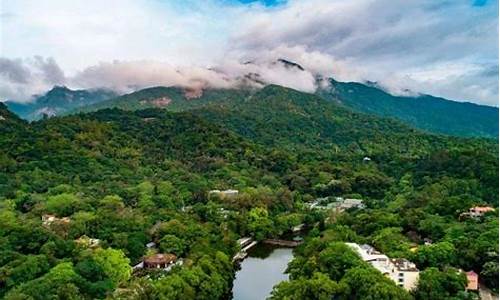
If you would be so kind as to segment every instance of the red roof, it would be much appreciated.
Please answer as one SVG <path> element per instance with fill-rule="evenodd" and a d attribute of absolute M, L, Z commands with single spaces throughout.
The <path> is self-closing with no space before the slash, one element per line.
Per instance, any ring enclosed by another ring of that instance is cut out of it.
<path fill-rule="evenodd" d="M 472 208 L 472 209 L 476 211 L 485 212 L 494 211 L 494 208 L 490 207 L 477 206 Z"/>

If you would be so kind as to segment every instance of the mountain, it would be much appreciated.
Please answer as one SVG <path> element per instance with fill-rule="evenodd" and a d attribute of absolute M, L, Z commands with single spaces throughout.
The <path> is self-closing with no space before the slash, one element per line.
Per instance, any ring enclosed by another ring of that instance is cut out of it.
<path fill-rule="evenodd" d="M 498 205 L 498 142 L 490 139 L 461 138 L 423 133 L 398 121 L 356 112 L 333 101 L 279 86 L 271 85 L 259 90 L 231 91 L 208 90 L 203 92 L 169 88 L 154 89 L 128 95 L 118 104 L 169 103 L 161 107 L 125 110 L 114 108 L 25 122 L 0 106 L 1 122 L 9 122 L 7 135 L 0 126 L 0 239 L 0 298 L 11 299 L 35 298 L 44 290 L 44 298 L 123 299 L 147 298 L 151 295 L 171 299 L 209 299 L 228 299 L 236 270 L 231 259 L 240 249 L 236 239 L 248 236 L 258 239 L 279 238 L 292 227 L 304 222 L 312 227 L 302 250 L 322 253 L 312 256 L 302 252 L 293 270 L 331 270 L 332 262 L 343 255 L 324 248 L 341 238 L 380 242 L 377 248 L 389 253 L 409 253 L 415 242 L 422 248 L 427 237 L 439 247 L 451 248 L 461 258 L 451 266 L 477 270 L 493 283 L 498 279 L 488 266 L 497 262 L 495 254 L 489 255 L 498 243 L 498 217 L 492 214 L 484 220 L 459 221 L 459 214 L 478 204 Z M 130 270 L 152 251 L 146 245 L 153 241 L 161 252 L 174 253 L 186 263 L 166 273 L 159 270 Z M 365 209 L 333 214 L 309 209 L 307 203 L 319 197 L 360 197 L 366 205 Z M 361 289 L 357 275 L 348 284 L 341 278 L 342 290 L 370 289 L 373 281 L 385 280 L 383 274 L 375 273 Z M 235 199 L 207 199 L 211 189 L 238 189 Z M 89 248 L 80 242 L 83 237 L 97 239 L 100 245 Z M 386 277 L 383 294 L 398 287 Z M 54 222 L 42 222 L 47 213 L 55 216 Z M 356 266 L 364 274 L 373 269 Z M 173 108 L 186 111 L 171 112 Z"/>
<path fill-rule="evenodd" d="M 115 92 L 103 89 L 87 90 L 72 90 L 63 86 L 56 86 L 43 95 L 36 97 L 33 102 L 25 103 L 20 103 L 12 101 L 5 102 L 8 108 L 22 118 L 30 121 L 40 119 L 45 115 L 50 116 L 58 115 L 71 110 L 103 101 L 118 96 Z"/>
<path fill-rule="evenodd" d="M 325 99 L 339 103 L 346 107 L 355 111 L 399 120 L 413 127 L 432 133 L 466 137 L 479 137 L 498 138 L 498 108 L 470 103 L 458 102 L 428 95 L 424 95 L 412 97 L 406 96 L 394 96 L 379 88 L 376 83 L 340 82 L 329 78 L 327 87 L 319 87 L 315 94 Z M 129 110 L 133 110 L 149 108 L 163 108 L 173 111 L 180 111 L 203 106 L 210 102 L 222 103 L 229 99 L 238 101 L 238 99 L 245 98 L 257 91 L 246 87 L 231 89 L 209 89 L 188 90 L 178 87 L 154 87 L 141 90 L 119 97 L 87 106 L 78 108 L 74 111 L 85 112 L 114 107 Z M 280 58 L 277 62 L 288 68 L 304 70 L 300 65 Z M 258 74 L 249 74 L 247 80 L 255 81 L 259 78 Z"/>
<path fill-rule="evenodd" d="M 171 111 L 182 111 L 202 106 L 211 103 L 224 102 L 228 100 L 234 100 L 247 97 L 252 92 L 248 89 L 189 89 L 178 87 L 161 87 L 155 87 L 147 88 L 111 99 L 76 109 L 72 112 L 88 112 L 95 111 L 106 108 L 119 108 L 125 110 L 139 110 L 149 108 L 162 108 Z"/>
<path fill-rule="evenodd" d="M 15 114 L 9 110 L 7 106 L 3 103 L 0 102 L 0 128 L 2 131 L 2 133 L 6 133 L 10 131 L 14 131 L 17 128 L 21 128 L 25 125 L 25 121 L 21 119 Z"/>
<path fill-rule="evenodd" d="M 386 139 L 397 139 L 407 136 L 407 142 L 411 144 L 411 137 L 420 135 L 418 131 L 400 122 L 351 111 L 342 106 L 312 94 L 306 93 L 276 85 L 270 85 L 244 98 L 240 98 L 229 101 L 208 104 L 193 110 L 192 113 L 232 130 L 246 137 L 268 146 L 278 146 L 296 150 L 301 149 L 335 149 L 340 146 L 349 147 L 356 152 L 366 154 L 381 153 L 392 143 L 384 143 Z M 405 151 L 412 150 L 404 146 Z M 372 142 L 377 139 L 377 143 Z"/>
<path fill-rule="evenodd" d="M 396 96 L 390 94 L 379 88 L 374 83 L 365 84 L 354 82 L 340 82 L 330 78 L 327 87 L 318 89 L 317 94 L 326 99 L 333 100 L 338 102 L 357 111 L 400 120 L 425 131 L 457 136 L 471 136 L 498 138 L 499 123 L 498 108 L 470 103 L 453 101 L 429 95 L 423 95 L 414 97 Z"/>
<path fill-rule="evenodd" d="M 308 149 L 329 149 L 337 152 L 342 148 L 359 155 L 382 156 L 387 157 L 395 153 L 401 153 L 409 157 L 422 155 L 432 143 L 444 140 L 438 136 L 425 134 L 397 120 L 357 112 L 334 101 L 327 100 L 319 96 L 276 85 L 269 85 L 261 89 L 206 89 L 197 91 L 196 97 L 188 97 L 193 92 L 177 87 L 157 87 L 145 89 L 79 109 L 80 113 L 108 108 L 118 108 L 126 110 L 139 110 L 149 108 L 159 108 L 173 112 L 188 111 L 197 116 L 232 131 L 261 145 L 285 148 L 292 151 L 304 151 Z"/>

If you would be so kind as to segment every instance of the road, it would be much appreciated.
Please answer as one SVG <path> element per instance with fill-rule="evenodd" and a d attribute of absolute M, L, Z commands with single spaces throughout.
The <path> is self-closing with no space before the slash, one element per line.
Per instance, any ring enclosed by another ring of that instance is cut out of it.
<path fill-rule="evenodd" d="M 493 293 L 488 288 L 483 285 L 480 285 L 479 290 L 480 299 L 483 300 L 499 300 L 498 295 L 496 295 Z"/>

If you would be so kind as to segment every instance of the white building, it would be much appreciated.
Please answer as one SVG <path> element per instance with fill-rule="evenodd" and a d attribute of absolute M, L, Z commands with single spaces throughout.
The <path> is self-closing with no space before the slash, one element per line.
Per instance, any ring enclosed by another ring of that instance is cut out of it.
<path fill-rule="evenodd" d="M 392 259 L 381 253 L 369 245 L 360 245 L 353 243 L 345 243 L 357 252 L 364 261 L 369 263 L 380 272 L 391 279 L 399 286 L 407 290 L 411 290 L 415 288 L 419 277 L 419 271 L 416 267 L 415 264 L 403 258 Z"/>
<path fill-rule="evenodd" d="M 234 190 L 230 189 L 228 190 L 223 190 L 225 191 L 217 190 L 212 190 L 208 192 L 208 194 L 209 198 L 214 195 L 216 195 L 222 199 L 225 198 L 233 198 L 237 196 L 239 192 L 238 190 Z"/>
<path fill-rule="evenodd" d="M 359 199 L 352 199 L 346 198 L 348 199 L 343 199 L 343 200 L 340 205 L 341 210 L 342 209 L 346 209 L 355 208 L 364 209 L 365 207 L 364 203 L 363 205 L 363 200 Z"/>
<path fill-rule="evenodd" d="M 353 208 L 364 209 L 365 207 L 363 200 L 359 199 L 351 199 L 349 198 L 345 199 L 341 197 L 335 197 L 335 199 L 328 197 L 318 198 L 313 202 L 309 204 L 310 209 L 335 209 L 341 212 Z"/>

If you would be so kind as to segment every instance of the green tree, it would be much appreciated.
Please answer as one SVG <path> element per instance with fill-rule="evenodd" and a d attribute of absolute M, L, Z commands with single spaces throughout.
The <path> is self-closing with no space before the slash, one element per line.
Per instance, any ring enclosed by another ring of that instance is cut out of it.
<path fill-rule="evenodd" d="M 68 193 L 64 193 L 58 195 L 52 196 L 48 196 L 46 204 L 46 208 L 48 212 L 54 213 L 60 216 L 66 216 L 71 215 L 74 211 L 77 205 L 80 201 L 76 195 Z"/>
<path fill-rule="evenodd" d="M 364 266 L 365 264 L 356 252 L 353 251 L 349 246 L 344 243 L 340 242 L 329 243 L 325 249 L 319 252 L 317 260 L 318 270 L 323 273 L 329 274 L 329 277 L 333 280 L 340 280 L 350 268 L 361 266 Z"/>
<path fill-rule="evenodd" d="M 498 290 L 499 275 L 499 266 L 498 261 L 490 261 L 485 263 L 482 267 L 481 276 L 482 280 L 486 283 L 486 285 L 496 290 Z"/>
<path fill-rule="evenodd" d="M 405 290 L 398 286 L 390 279 L 385 276 L 377 270 L 369 266 L 364 267 L 356 267 L 348 270 L 347 272 L 340 282 L 348 287 L 347 293 L 350 299 L 368 300 L 373 299 L 385 299 L 390 300 L 411 299 L 411 297 Z"/>
<path fill-rule="evenodd" d="M 464 291 L 467 283 L 467 278 L 464 274 L 455 269 L 451 268 L 441 271 L 434 267 L 430 267 L 420 273 L 416 289 L 413 293 L 415 300 L 452 299 L 463 291 Z"/>
<path fill-rule="evenodd" d="M 118 250 L 110 248 L 105 249 L 99 248 L 94 251 L 92 257 L 97 264 L 102 268 L 102 270 L 109 278 L 115 286 L 129 279 L 132 271 L 130 265 L 129 266 L 130 261 L 124 254 L 121 250 Z"/>
<path fill-rule="evenodd" d="M 248 217 L 249 221 L 248 225 L 250 230 L 253 234 L 256 240 L 262 240 L 268 236 L 271 233 L 273 226 L 272 220 L 269 217 L 267 209 L 261 207 L 257 207 L 249 211 Z"/>
<path fill-rule="evenodd" d="M 159 245 L 161 252 L 166 253 L 172 253 L 178 256 L 182 256 L 183 255 L 186 248 L 186 246 L 183 240 L 174 235 L 168 234 L 167 234 L 160 240 Z"/>
<path fill-rule="evenodd" d="M 415 260 L 419 268 L 423 269 L 429 267 L 435 267 L 442 268 L 446 266 L 453 265 L 456 260 L 456 252 L 455 248 L 453 244 L 449 242 L 441 242 L 433 244 L 419 247 L 415 255 Z"/>
<path fill-rule="evenodd" d="M 337 298 L 340 296 L 346 296 L 345 293 L 347 289 L 345 285 L 337 283 L 336 281 L 330 279 L 326 274 L 320 273 L 315 273 L 311 279 L 301 278 L 290 281 L 283 281 L 273 288 L 270 299 L 303 300 L 328 300 Z"/>
<path fill-rule="evenodd" d="M 407 238 L 402 234 L 402 228 L 390 227 L 378 231 L 374 234 L 372 240 L 373 244 L 376 248 L 390 257 L 405 257 L 409 254 L 410 245 Z"/>

